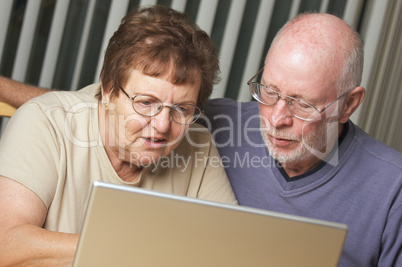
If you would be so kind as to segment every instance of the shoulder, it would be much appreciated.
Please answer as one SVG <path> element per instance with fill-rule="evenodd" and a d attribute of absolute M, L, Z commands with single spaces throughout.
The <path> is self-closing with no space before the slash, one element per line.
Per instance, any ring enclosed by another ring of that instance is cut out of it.
<path fill-rule="evenodd" d="M 258 103 L 254 101 L 246 102 L 239 102 L 232 99 L 226 98 L 219 98 L 210 100 L 209 101 L 205 108 L 206 113 L 216 113 L 215 115 L 219 113 L 230 113 L 237 110 L 248 111 L 258 111 Z"/>
<path fill-rule="evenodd" d="M 40 128 L 47 129 L 53 131 L 63 131 L 67 125 L 66 123 L 74 129 L 82 129 L 86 127 L 74 127 L 74 125 L 89 125 L 91 118 L 96 119 L 98 101 L 96 100 L 95 95 L 100 85 L 93 84 L 78 91 L 57 91 L 47 93 L 32 99 L 20 107 L 11 118 L 7 127 L 8 128 L 22 131 L 25 129 L 30 129 L 30 131 Z"/>
<path fill-rule="evenodd" d="M 97 105 L 97 101 L 95 97 L 96 93 L 100 91 L 100 84 L 96 83 L 87 86 L 77 91 L 55 91 L 49 92 L 38 97 L 32 99 L 19 108 L 23 110 L 26 109 L 39 109 L 45 113 L 52 110 L 60 110 L 64 112 L 76 112 L 84 107 L 93 107 Z"/>
<path fill-rule="evenodd" d="M 179 145 L 174 149 L 174 153 L 187 157 L 191 157 L 192 155 L 201 154 L 206 154 L 215 153 L 216 148 L 213 142 L 211 137 L 211 133 L 208 129 L 201 125 L 195 123 L 191 125 L 191 126 L 186 134 L 182 140 L 181 140 Z"/>
<path fill-rule="evenodd" d="M 212 144 L 211 137 L 211 132 L 205 127 L 197 123 L 193 123 L 189 128 L 187 133 L 181 143 L 180 146 L 191 146 L 197 148 L 204 147 L 208 147 Z"/>
<path fill-rule="evenodd" d="M 384 143 L 372 137 L 357 126 L 353 125 L 355 132 L 354 138 L 359 148 L 364 151 L 366 156 L 371 158 L 379 164 L 382 163 L 394 167 L 402 172 L 402 154 Z"/>
<path fill-rule="evenodd" d="M 248 102 L 240 102 L 230 99 L 226 98 L 212 99 L 208 103 L 204 108 L 204 116 L 201 116 L 197 122 L 205 126 L 213 132 L 217 129 L 224 126 L 229 125 L 236 125 L 247 119 L 257 117 L 259 116 L 259 112 L 258 103 L 254 101 Z"/>

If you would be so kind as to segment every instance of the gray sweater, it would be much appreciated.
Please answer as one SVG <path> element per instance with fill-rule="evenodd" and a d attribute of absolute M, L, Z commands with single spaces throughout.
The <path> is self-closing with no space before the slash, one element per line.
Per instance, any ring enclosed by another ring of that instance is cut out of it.
<path fill-rule="evenodd" d="M 394 150 L 368 135 L 350 121 L 346 125 L 344 133 L 339 141 L 339 145 L 333 151 L 331 164 L 325 162 L 305 174 L 289 179 L 278 163 L 271 158 L 263 141 L 259 129 L 260 122 L 257 102 L 240 103 L 227 99 L 211 100 L 205 111 L 207 115 L 199 121 L 211 130 L 234 191 L 240 205 L 347 224 L 350 228 L 338 266 L 402 266 L 402 154 Z"/>

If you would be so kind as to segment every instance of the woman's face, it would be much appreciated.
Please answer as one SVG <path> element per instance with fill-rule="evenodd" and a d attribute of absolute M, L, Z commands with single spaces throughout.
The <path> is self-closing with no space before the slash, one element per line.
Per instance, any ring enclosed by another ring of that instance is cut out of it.
<path fill-rule="evenodd" d="M 110 102 L 105 113 L 105 125 L 101 132 L 107 138 L 103 138 L 105 147 L 107 151 L 113 153 L 107 153 L 109 157 L 115 157 L 110 160 L 117 160 L 127 162 L 137 166 L 143 166 L 157 161 L 159 158 L 167 155 L 177 147 L 188 130 L 189 125 L 181 125 L 172 120 L 169 107 L 175 104 L 191 104 L 196 105 L 200 84 L 199 80 L 194 84 L 176 85 L 169 82 L 169 74 L 158 77 L 153 77 L 142 74 L 142 72 L 137 70 L 133 70 L 126 85 L 121 85 L 125 92 L 132 98 L 139 94 L 153 96 L 159 99 L 165 106 L 157 115 L 150 117 L 141 115 L 134 111 L 132 101 L 121 90 L 116 98 L 110 99 L 108 93 L 103 92 L 102 101 L 106 101 Z"/>

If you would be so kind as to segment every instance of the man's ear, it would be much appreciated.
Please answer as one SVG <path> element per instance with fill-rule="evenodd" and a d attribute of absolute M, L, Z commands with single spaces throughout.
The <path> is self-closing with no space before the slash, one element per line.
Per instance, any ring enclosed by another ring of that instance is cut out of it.
<path fill-rule="evenodd" d="M 365 90 L 363 87 L 359 86 L 350 91 L 345 97 L 341 113 L 339 115 L 339 122 L 344 123 L 346 123 L 350 117 L 356 110 L 359 107 L 363 100 L 365 95 Z"/>

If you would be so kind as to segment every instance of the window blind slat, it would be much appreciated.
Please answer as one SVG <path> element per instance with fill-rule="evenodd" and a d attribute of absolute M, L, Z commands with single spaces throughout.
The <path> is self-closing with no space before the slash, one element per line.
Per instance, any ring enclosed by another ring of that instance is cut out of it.
<path fill-rule="evenodd" d="M 327 12 L 330 0 L 322 0 L 321 3 L 319 12 L 322 13 L 323 13 Z"/>
<path fill-rule="evenodd" d="M 41 5 L 41 0 L 29 0 L 27 6 L 25 10 L 24 19 L 20 39 L 18 43 L 17 53 L 12 73 L 12 78 L 19 81 L 24 81 L 25 79 L 27 67 L 33 41 L 39 13 Z"/>
<path fill-rule="evenodd" d="M 202 30 L 203 30 L 209 35 L 211 35 L 212 28 L 216 11 L 218 5 L 218 1 L 205 0 L 201 1 L 201 2 L 198 10 L 196 22 Z"/>
<path fill-rule="evenodd" d="M 62 1 L 56 1 L 56 6 L 51 25 L 50 33 L 44 58 L 44 62 L 42 67 L 41 74 L 39 82 L 39 86 L 46 87 L 51 87 L 56 67 L 58 57 L 63 36 L 63 30 L 65 26 L 68 11 L 68 7 L 70 3 L 70 0 L 66 0 Z"/>
<path fill-rule="evenodd" d="M 141 0 L 140 3 L 141 6 L 144 6 L 153 5 L 157 4 L 157 0 Z"/>
<path fill-rule="evenodd" d="M 224 32 L 223 40 L 220 49 L 221 78 L 220 83 L 215 86 L 212 94 L 210 98 L 217 98 L 224 97 L 230 73 L 232 63 L 235 56 L 235 45 L 239 36 L 241 24 L 242 19 L 240 19 L 243 15 L 246 3 L 246 0 L 234 0 L 231 4 L 228 20 Z"/>
<path fill-rule="evenodd" d="M 88 41 L 91 23 L 93 20 L 94 12 L 95 8 L 96 0 L 91 0 L 89 3 L 83 31 L 80 42 L 79 50 L 74 71 L 73 79 L 70 90 L 75 90 L 79 89 L 78 86 L 79 80 L 82 70 L 82 65 Z"/>
<path fill-rule="evenodd" d="M 13 2 L 12 0 L 4 0 L 0 2 L 0 63 L 2 59 L 2 58 L 5 41 L 6 39 L 7 31 L 12 10 L 12 6 Z"/>
<path fill-rule="evenodd" d="M 107 47 L 109 40 L 117 29 L 121 22 L 121 19 L 126 15 L 128 6 L 129 4 L 129 0 L 114 0 L 112 3 L 109 14 L 108 19 L 106 26 L 103 42 L 98 61 L 97 70 L 95 74 L 94 81 L 98 81 L 99 79 L 100 74 L 103 62 L 104 53 Z"/>
<path fill-rule="evenodd" d="M 290 10 L 288 19 L 291 19 L 297 15 L 299 11 L 301 3 L 301 0 L 293 0 L 292 3 L 291 9 Z"/>
<path fill-rule="evenodd" d="M 363 3 L 364 5 L 364 0 L 348 0 L 346 3 L 345 11 L 343 15 L 343 20 L 344 20 L 350 25 L 356 27 L 358 26 L 358 23 L 360 19 L 360 15 L 362 11 Z"/>
<path fill-rule="evenodd" d="M 264 51 L 265 40 L 267 36 L 272 13 L 274 6 L 275 1 L 261 1 L 258 13 L 256 23 L 254 29 L 251 43 L 245 67 L 242 78 L 242 82 L 240 84 L 240 88 L 237 100 L 240 101 L 250 101 L 251 98 L 248 87 L 246 83 L 258 70 L 261 60 L 265 55 L 266 51 Z"/>
<path fill-rule="evenodd" d="M 183 12 L 185 9 L 185 8 L 187 1 L 185 0 L 173 0 L 171 6 L 171 8 L 175 9 L 175 10 Z"/>

